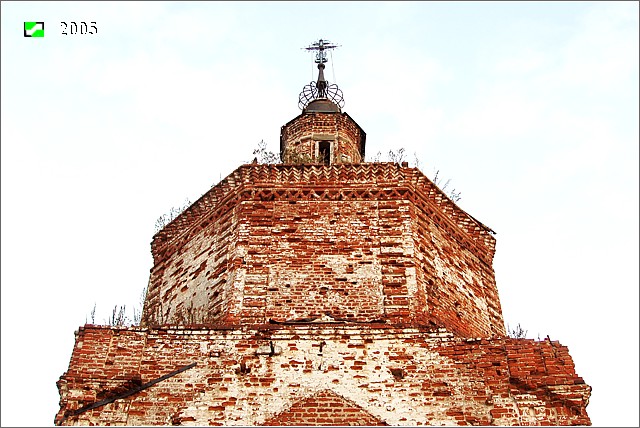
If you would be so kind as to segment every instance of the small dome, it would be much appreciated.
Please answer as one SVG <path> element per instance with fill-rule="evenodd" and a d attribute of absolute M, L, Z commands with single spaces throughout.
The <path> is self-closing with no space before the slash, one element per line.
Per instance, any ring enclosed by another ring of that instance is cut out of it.
<path fill-rule="evenodd" d="M 303 113 L 315 112 L 319 112 L 330 113 L 336 112 L 340 113 L 341 111 L 340 107 L 328 99 L 326 98 L 319 98 L 312 101 L 304 108 Z"/>

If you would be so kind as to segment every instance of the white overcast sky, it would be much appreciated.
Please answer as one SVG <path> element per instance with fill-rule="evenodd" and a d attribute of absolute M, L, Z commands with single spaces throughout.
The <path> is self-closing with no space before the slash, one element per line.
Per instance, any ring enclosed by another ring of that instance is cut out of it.
<path fill-rule="evenodd" d="M 103 322 L 115 304 L 137 305 L 151 268 L 150 244 L 156 219 L 187 199 L 195 200 L 241 164 L 251 160 L 260 139 L 277 152 L 280 127 L 299 114 L 297 98 L 304 85 L 315 79 L 314 64 L 304 47 L 321 37 L 340 44 L 326 70 L 326 78 L 344 90 L 345 110 L 367 132 L 367 155 L 404 148 L 430 178 L 436 169 L 462 194 L 458 205 L 498 233 L 494 268 L 506 323 L 522 325 L 532 338 L 549 336 L 569 347 L 579 375 L 594 389 L 587 409 L 595 426 L 638 426 L 639 154 L 638 2 L 442 2 L 190 2 L 1 2 L 1 214 L 2 426 L 52 426 L 59 399 L 56 382 L 68 367 L 76 329 L 85 322 L 96 302 L 96 322 Z M 62 22 L 97 22 L 97 35 L 62 35 Z M 23 21 L 45 21 L 45 38 L 23 38 Z"/>

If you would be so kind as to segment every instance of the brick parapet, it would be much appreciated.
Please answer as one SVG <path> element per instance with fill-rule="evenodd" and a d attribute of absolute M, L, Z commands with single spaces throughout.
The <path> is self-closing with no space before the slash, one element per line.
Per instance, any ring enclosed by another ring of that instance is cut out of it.
<path fill-rule="evenodd" d="M 161 425 L 261 425 L 279 421 L 299 425 L 304 408 L 313 408 L 308 398 L 325 397 L 345 409 L 340 420 L 333 420 L 328 424 L 349 425 L 348 413 L 358 413 L 358 419 L 369 424 L 408 425 L 465 424 L 470 425 L 591 425 L 586 410 L 591 390 L 578 375 L 565 347 L 556 342 L 505 338 L 461 339 L 444 330 L 330 323 L 305 325 L 231 325 L 205 328 L 170 326 L 154 329 L 84 326 L 78 331 L 69 369 L 58 382 L 61 398 L 55 424 L 74 425 L 90 424 Z M 146 383 L 193 362 L 196 366 L 131 396 L 72 417 L 74 410 L 137 385 Z"/>

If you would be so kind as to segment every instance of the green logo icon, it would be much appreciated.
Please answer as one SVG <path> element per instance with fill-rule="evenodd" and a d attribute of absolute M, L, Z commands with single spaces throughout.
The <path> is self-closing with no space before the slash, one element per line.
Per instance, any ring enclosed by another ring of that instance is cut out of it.
<path fill-rule="evenodd" d="M 24 22 L 24 37 L 44 37 L 44 22 Z"/>

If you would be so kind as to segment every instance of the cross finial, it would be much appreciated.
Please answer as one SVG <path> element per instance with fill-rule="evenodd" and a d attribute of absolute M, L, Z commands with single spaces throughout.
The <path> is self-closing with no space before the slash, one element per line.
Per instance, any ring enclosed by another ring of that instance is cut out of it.
<path fill-rule="evenodd" d="M 325 67 L 324 63 L 328 62 L 327 61 L 325 49 L 333 49 L 339 46 L 332 43 L 325 39 L 319 39 L 319 41 L 313 43 L 305 49 L 308 50 L 317 50 L 315 61 L 318 65 L 319 72 L 317 81 L 316 86 L 318 90 L 320 98 L 325 98 L 327 94 L 326 91 L 328 85 L 324 77 L 323 71 Z"/>
<path fill-rule="evenodd" d="M 344 101 L 342 97 L 342 91 L 334 84 L 330 84 L 325 79 L 324 75 L 325 63 L 327 62 L 326 51 L 340 46 L 335 44 L 326 39 L 320 39 L 304 49 L 310 51 L 316 51 L 315 60 L 318 70 L 318 76 L 317 81 L 305 86 L 299 98 L 299 107 L 304 110 L 311 101 L 318 99 L 328 99 L 339 108 L 344 105 Z"/>
<path fill-rule="evenodd" d="M 334 49 L 340 46 L 333 44 L 328 40 L 324 39 L 319 39 L 319 41 L 313 43 L 309 46 L 304 49 L 309 50 L 317 50 L 315 62 L 318 64 L 322 64 L 327 62 L 326 54 L 325 49 Z"/>

